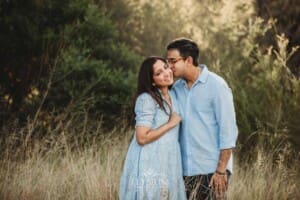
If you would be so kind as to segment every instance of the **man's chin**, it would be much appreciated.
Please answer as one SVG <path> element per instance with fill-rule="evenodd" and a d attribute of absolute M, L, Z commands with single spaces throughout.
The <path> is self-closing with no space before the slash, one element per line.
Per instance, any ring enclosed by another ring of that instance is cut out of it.
<path fill-rule="evenodd" d="M 174 72 L 173 75 L 174 78 L 179 78 L 179 75 L 175 74 Z"/>

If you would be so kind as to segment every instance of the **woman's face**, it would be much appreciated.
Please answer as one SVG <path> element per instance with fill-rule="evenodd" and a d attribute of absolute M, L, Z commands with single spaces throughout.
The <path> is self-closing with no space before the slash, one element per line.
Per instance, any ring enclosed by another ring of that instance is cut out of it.
<path fill-rule="evenodd" d="M 156 87 L 160 88 L 167 87 L 173 84 L 174 80 L 173 79 L 173 75 L 172 71 L 168 65 L 162 61 L 160 60 L 158 60 L 154 63 L 153 68 L 153 80 Z"/>

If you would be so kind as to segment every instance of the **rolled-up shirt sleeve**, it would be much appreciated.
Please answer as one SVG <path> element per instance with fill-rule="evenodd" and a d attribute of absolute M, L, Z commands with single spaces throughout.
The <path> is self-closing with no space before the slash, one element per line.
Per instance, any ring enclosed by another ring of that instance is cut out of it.
<path fill-rule="evenodd" d="M 238 130 L 236 122 L 236 118 L 233 100 L 232 92 L 230 88 L 224 83 L 225 84 L 221 84 L 217 87 L 216 96 L 216 97 L 214 101 L 215 110 L 217 122 L 219 126 L 219 148 L 222 149 L 226 149 L 233 148 L 236 146 L 236 142 L 238 133 Z"/>
<path fill-rule="evenodd" d="M 136 113 L 135 119 L 136 123 L 135 126 L 142 126 L 149 127 L 151 128 L 154 122 L 154 119 L 156 111 L 156 104 L 154 100 L 149 94 L 145 93 L 144 93 L 139 96 L 138 97 L 135 104 L 135 115 Z"/>

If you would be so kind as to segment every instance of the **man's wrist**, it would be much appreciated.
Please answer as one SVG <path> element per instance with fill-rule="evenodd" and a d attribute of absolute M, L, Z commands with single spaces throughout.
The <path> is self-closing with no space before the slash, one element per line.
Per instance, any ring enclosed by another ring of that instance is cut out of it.
<path fill-rule="evenodd" d="M 222 172 L 218 170 L 216 170 L 215 173 L 219 175 L 226 175 L 226 171 Z"/>

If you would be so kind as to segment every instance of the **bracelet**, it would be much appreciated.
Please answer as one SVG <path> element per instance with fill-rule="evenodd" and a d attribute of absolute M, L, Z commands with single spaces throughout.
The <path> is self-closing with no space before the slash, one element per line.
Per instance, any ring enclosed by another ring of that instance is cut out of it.
<path fill-rule="evenodd" d="M 219 175 L 226 175 L 226 172 L 221 172 L 217 170 L 214 172 Z"/>

